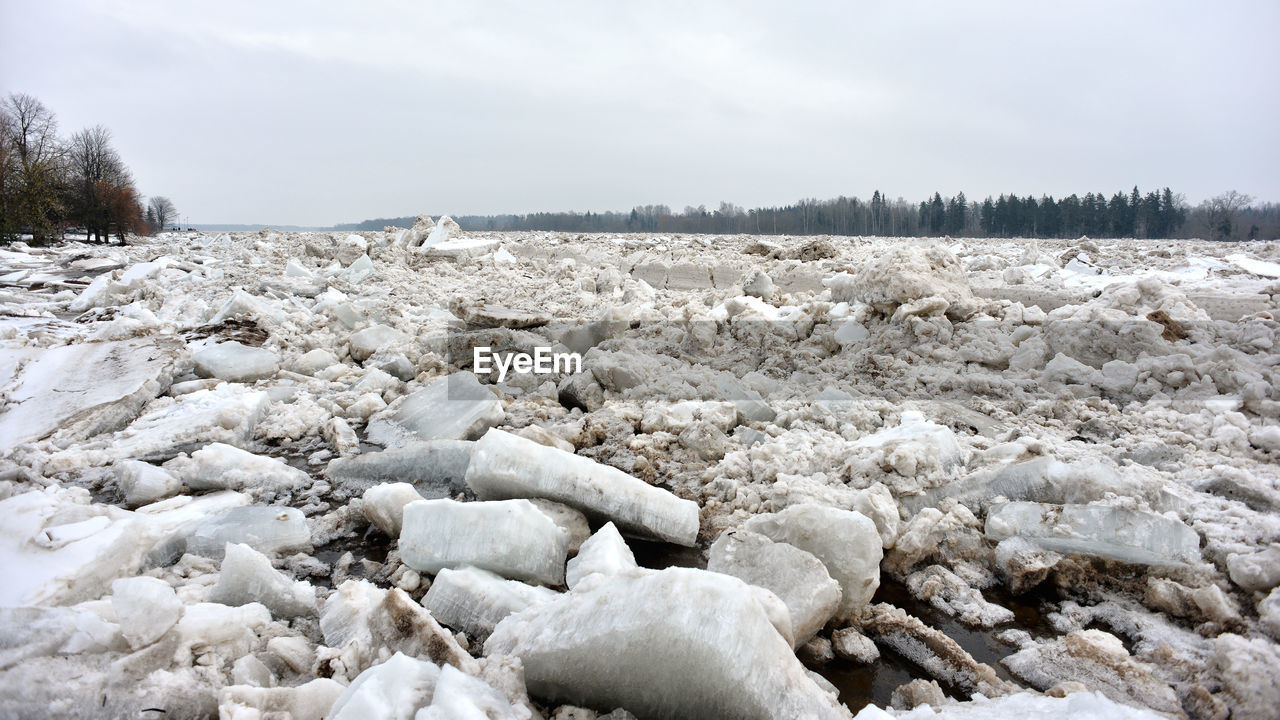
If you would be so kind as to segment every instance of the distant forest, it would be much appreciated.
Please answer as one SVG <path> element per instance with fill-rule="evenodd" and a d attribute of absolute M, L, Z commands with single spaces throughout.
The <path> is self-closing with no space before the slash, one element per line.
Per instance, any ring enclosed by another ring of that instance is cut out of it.
<path fill-rule="evenodd" d="M 938 193 L 916 204 L 900 198 L 892 200 L 877 190 L 869 201 L 844 196 L 828 200 L 804 199 L 788 206 L 745 209 L 724 201 L 715 210 L 689 206 L 678 212 L 665 205 L 640 205 L 627 212 L 542 212 L 522 215 L 454 216 L 462 229 L 470 231 L 498 231 L 621 232 L 795 235 L 842 235 L 1073 238 L 1079 237 L 1202 238 L 1219 240 L 1280 239 L 1280 203 L 1252 204 L 1252 198 L 1232 191 L 1191 207 L 1169 188 L 1142 194 L 1136 186 L 1129 192 L 1117 192 L 1108 198 L 1102 193 L 1073 194 L 1063 198 L 1004 195 L 970 203 L 963 193 L 947 198 Z M 382 230 L 385 226 L 410 227 L 415 217 L 405 216 L 334 226 L 338 230 Z"/>

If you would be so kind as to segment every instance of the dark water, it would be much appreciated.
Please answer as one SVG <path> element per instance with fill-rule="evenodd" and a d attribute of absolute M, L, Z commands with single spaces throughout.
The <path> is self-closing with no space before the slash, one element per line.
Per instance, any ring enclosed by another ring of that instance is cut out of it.
<path fill-rule="evenodd" d="M 872 601 L 888 603 L 898 607 L 952 638 L 977 661 L 991 666 L 1001 678 L 1017 683 L 1000 664 L 1000 660 L 1017 649 L 994 638 L 997 633 L 1010 628 L 1025 630 L 1036 636 L 1050 635 L 1052 631 L 1044 615 L 1044 607 L 1052 598 L 1034 594 L 1014 598 L 1000 587 L 983 593 L 988 601 L 1005 607 L 1014 612 L 1015 620 L 1010 624 L 987 630 L 968 627 L 928 604 L 915 599 L 901 583 L 882 577 L 881 585 Z M 916 665 L 891 649 L 880 647 L 881 658 L 871 665 L 862 665 L 839 659 L 824 666 L 811 668 L 836 686 L 840 693 L 840 699 L 855 713 L 870 702 L 882 707 L 889 704 L 893 689 L 914 679 L 934 679 Z M 968 694 L 939 681 L 946 695 L 968 700 Z"/>

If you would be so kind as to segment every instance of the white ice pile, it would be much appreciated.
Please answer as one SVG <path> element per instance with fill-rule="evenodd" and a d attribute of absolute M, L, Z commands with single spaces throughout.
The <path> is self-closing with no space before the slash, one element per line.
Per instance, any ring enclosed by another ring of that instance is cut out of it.
<path fill-rule="evenodd" d="M 466 475 L 467 484 L 483 499 L 542 497 L 574 507 L 590 516 L 613 521 L 621 531 L 689 546 L 695 543 L 699 525 L 697 504 L 654 487 L 615 468 L 493 428 L 477 442 Z"/>
<path fill-rule="evenodd" d="M 1111 717 L 1274 718 L 1280 694 L 1280 365 L 1280 254 L 1274 244 L 1117 239 L 910 239 L 625 233 L 466 233 L 451 219 L 420 216 L 411 228 L 353 232 L 164 233 L 108 247 L 75 242 L 0 247 L 0 692 L 0 715 L 20 717 L 428 718 L 844 717 L 871 697 L 894 706 L 862 710 L 869 717 Z M 507 353 L 545 347 L 582 353 L 580 372 L 473 374 L 473 347 Z"/>

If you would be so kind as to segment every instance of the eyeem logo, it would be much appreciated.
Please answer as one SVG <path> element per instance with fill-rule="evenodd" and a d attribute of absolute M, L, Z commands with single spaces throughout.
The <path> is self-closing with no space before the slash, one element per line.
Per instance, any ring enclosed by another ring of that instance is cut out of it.
<path fill-rule="evenodd" d="M 487 374 L 496 369 L 498 373 L 498 382 L 503 382 L 508 372 L 512 370 L 519 374 L 556 374 L 561 373 L 572 374 L 581 372 L 582 362 L 580 354 L 575 352 L 555 353 L 548 347 L 535 347 L 533 354 L 511 352 L 504 355 L 492 352 L 490 346 L 475 346 L 473 350 L 473 371 L 477 374 Z"/>

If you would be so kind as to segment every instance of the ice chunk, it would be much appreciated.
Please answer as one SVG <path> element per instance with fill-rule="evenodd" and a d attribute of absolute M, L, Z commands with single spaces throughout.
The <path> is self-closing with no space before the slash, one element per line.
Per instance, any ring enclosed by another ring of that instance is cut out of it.
<path fill-rule="evenodd" d="M 101 653 L 113 650 L 124 650 L 127 646 L 122 640 L 119 625 L 108 621 L 99 613 L 85 605 L 70 607 L 45 608 L 41 607 L 0 607 L 0 667 L 7 669 L 35 658 L 86 653 Z M 0 680 L 0 691 L 5 688 Z"/>
<path fill-rule="evenodd" d="M 869 665 L 879 659 L 880 655 L 879 649 L 872 640 L 864 635 L 855 627 L 846 627 L 832 633 L 832 639 L 833 649 L 837 656 L 850 661 Z"/>
<path fill-rule="evenodd" d="M 563 583 L 568 540 L 566 534 L 531 503 L 525 500 L 461 503 L 447 499 L 417 501 L 405 506 L 399 549 L 403 562 L 416 570 L 435 573 L 441 569 L 470 565 L 495 572 L 507 577 L 537 581 L 556 586 Z"/>
<path fill-rule="evenodd" d="M 459 258 L 478 257 L 493 251 L 501 243 L 501 239 L 496 237 L 489 238 L 483 237 L 469 237 L 465 238 L 455 238 L 434 244 L 426 251 L 427 255 L 433 257 Z"/>
<path fill-rule="evenodd" d="M 865 607 L 879 586 L 879 565 L 883 557 L 882 542 L 874 522 L 861 513 L 807 503 L 789 507 L 778 513 L 758 515 L 749 519 L 744 527 L 748 530 L 763 535 L 775 541 L 790 544 L 815 556 L 840 585 L 842 596 L 837 614 L 842 617 L 854 616 Z"/>
<path fill-rule="evenodd" d="M 870 461 L 887 470 L 891 469 L 906 477 L 949 471 L 963 462 L 964 456 L 954 433 L 950 428 L 926 420 L 923 414 L 915 411 L 903 411 L 898 426 L 883 429 L 854 443 L 853 448 L 856 453 L 869 457 Z"/>
<path fill-rule="evenodd" d="M 374 265 L 368 255 L 363 254 L 338 275 L 338 279 L 352 285 L 358 285 L 368 279 L 375 271 Z"/>
<path fill-rule="evenodd" d="M 971 586 L 963 579 L 947 568 L 939 565 L 932 565 L 905 577 L 905 583 L 915 597 L 928 602 L 936 608 L 959 619 L 965 625 L 989 628 L 1013 621 L 1014 613 L 1006 608 L 986 601 L 981 592 Z"/>
<path fill-rule="evenodd" d="M 195 373 L 201 377 L 222 379 L 231 382 L 250 383 L 276 375 L 279 369 L 279 360 L 275 353 L 263 348 L 246 346 L 236 341 L 227 341 L 203 348 L 195 352 L 192 356 L 195 366 Z"/>
<path fill-rule="evenodd" d="M 266 556 L 243 544 L 227 543 L 217 582 L 208 594 L 207 601 L 234 606 L 245 605 L 254 602 L 262 603 L 276 618 L 288 618 L 316 614 L 316 590 L 306 581 L 292 581 L 274 569 Z"/>
<path fill-rule="evenodd" d="M 153 543 L 146 523 L 138 520 L 133 513 L 109 506 L 90 505 L 87 492 L 55 489 L 23 493 L 0 501 L 0 575 L 7 579 L 0 588 L 0 606 L 67 604 L 101 597 L 110 582 L 117 577 L 136 573 Z"/>
<path fill-rule="evenodd" d="M 329 720 L 413 720 L 415 713 L 431 701 L 441 669 L 433 663 L 411 658 L 397 651 L 389 660 L 366 670 L 354 679 L 333 704 L 327 716 Z"/>
<path fill-rule="evenodd" d="M 326 368 L 339 363 L 339 358 L 331 351 L 320 347 L 307 352 L 297 359 L 290 367 L 293 372 L 306 375 L 313 375 Z"/>
<path fill-rule="evenodd" d="M 86 438 L 101 432 L 119 429 L 135 418 L 146 403 L 168 388 L 174 375 L 181 373 L 188 360 L 184 344 L 174 339 L 137 339 L 128 341 L 72 344 L 39 349 L 29 348 L 0 350 L 0 367 L 12 363 L 14 376 L 5 383 L 5 402 L 0 411 L 0 452 L 20 444 L 39 440 L 57 431 L 69 439 Z"/>
<path fill-rule="evenodd" d="M 385 483 L 369 488 L 362 497 L 361 509 L 367 518 L 384 533 L 393 538 L 399 538 L 402 527 L 404 507 L 410 503 L 424 498 L 409 483 Z"/>
<path fill-rule="evenodd" d="M 771 591 L 785 603 L 790 614 L 796 647 L 811 639 L 832 617 L 840 605 L 841 591 L 839 583 L 832 579 L 822 562 L 813 555 L 792 545 L 775 542 L 763 535 L 748 531 L 726 531 L 711 545 L 707 567 L 709 571 L 727 574 Z"/>
<path fill-rule="evenodd" d="M 1014 684 L 1000 678 L 991 666 L 978 662 L 953 639 L 937 629 L 927 626 L 919 619 L 892 605 L 879 603 L 869 606 L 860 620 L 862 631 L 878 645 L 889 647 L 939 680 L 968 693 L 980 693 L 988 697 L 1006 694 L 1016 689 Z"/>
<path fill-rule="evenodd" d="M 302 488 L 310 484 L 310 477 L 303 471 L 288 465 L 280 459 L 260 456 L 223 443 L 211 443 L 186 458 L 180 457 L 165 464 L 165 468 L 178 474 L 186 486 L 194 490 L 239 489 L 260 489 L 277 492 Z"/>
<path fill-rule="evenodd" d="M 776 412 L 767 404 L 759 393 L 745 386 L 739 381 L 731 376 L 719 376 L 714 382 L 714 388 L 719 395 L 735 406 L 739 419 L 743 422 L 771 422 L 776 416 Z"/>
<path fill-rule="evenodd" d="M 276 506 L 249 506 L 229 509 L 203 521 L 188 538 L 187 549 L 191 553 L 218 559 L 222 557 L 227 543 L 243 543 L 263 553 L 275 553 L 308 549 L 311 543 L 311 533 L 302 512 L 296 508 Z"/>
<path fill-rule="evenodd" d="M 117 579 L 112 584 L 111 604 L 122 634 L 133 650 L 144 647 L 156 641 L 177 623 L 182 614 L 183 607 L 174 590 L 168 583 L 153 577 L 140 576 Z"/>
<path fill-rule="evenodd" d="M 1259 602 L 1257 608 L 1260 623 L 1265 631 L 1275 640 L 1280 641 L 1280 589 L 1273 589 L 1264 599 Z"/>
<path fill-rule="evenodd" d="M 1062 462 L 1050 457 L 1041 457 L 976 473 L 971 477 L 928 491 L 923 495 L 903 499 L 903 506 L 913 511 L 936 505 L 945 497 L 952 497 L 974 510 L 985 509 L 994 498 L 1002 497 L 1008 500 L 1053 503 L 1085 503 L 1100 499 L 1110 492 L 1141 498 L 1150 494 L 1140 481 L 1133 476 L 1120 474 L 1114 467 L 1095 461 Z"/>
<path fill-rule="evenodd" d="M 164 469 L 144 462 L 132 460 L 123 460 L 115 462 L 116 480 L 124 496 L 125 504 L 130 507 L 139 507 L 173 495 L 179 492 L 182 487 L 181 482 Z"/>
<path fill-rule="evenodd" d="M 180 453 L 197 449 L 211 442 L 220 442 L 238 446 L 247 444 L 270 399 L 267 394 L 234 384 L 222 384 L 213 389 L 195 391 L 176 398 L 160 398 L 152 402 L 138 419 L 106 440 L 104 451 L 86 456 L 84 452 L 74 447 L 51 457 L 50 463 L 52 467 L 84 465 L 87 461 L 102 464 L 116 459 L 167 460 Z"/>
<path fill-rule="evenodd" d="M 326 468 L 325 475 L 334 486 L 348 496 L 360 495 L 375 485 L 387 482 L 409 482 L 426 499 L 454 496 L 466 490 L 465 476 L 475 442 L 455 440 L 410 441 L 401 447 L 332 460 Z"/>
<path fill-rule="evenodd" d="M 1040 690 L 1045 690 L 1064 681 L 1077 681 L 1097 690 L 1115 701 L 1176 715 L 1181 713 L 1182 708 L 1172 688 L 1160 678 L 1156 667 L 1132 658 L 1119 638 L 1103 631 L 1090 629 L 1071 633 L 1061 638 L 1027 647 L 1001 661 L 1014 675 Z"/>
<path fill-rule="evenodd" d="M 1100 505 L 1051 505 L 1028 502 L 1012 502 L 992 506 L 987 514 L 985 534 L 996 541 L 1015 536 L 1027 538 L 1043 548 L 1059 552 L 1098 555 L 1126 562 L 1161 565 L 1165 564 L 1196 563 L 1200 561 L 1199 538 L 1196 532 L 1178 520 L 1164 515 Z"/>
<path fill-rule="evenodd" d="M 1058 697 L 1030 692 L 1023 692 L 996 698 L 978 697 L 964 703 L 951 703 L 941 707 L 921 706 L 905 714 L 890 714 L 873 705 L 868 705 L 855 716 L 856 720 L 891 720 L 896 717 L 902 720 L 988 720 L 992 718 L 1018 718 L 1022 720 L 1160 720 L 1168 716 L 1151 711 L 1117 703 L 1098 692 L 1081 691 Z"/>
<path fill-rule="evenodd" d="M 1227 569 L 1232 581 L 1246 590 L 1266 592 L 1280 584 L 1280 546 L 1271 546 L 1259 552 L 1250 554 L 1231 554 L 1227 559 Z"/>
<path fill-rule="evenodd" d="M 332 706 L 346 688 L 330 678 L 317 678 L 296 687 L 255 687 L 247 685 L 233 685 L 224 687 L 218 694 L 218 706 L 219 716 L 236 720 L 267 720 L 278 717 L 284 720 L 325 720 Z"/>
<path fill-rule="evenodd" d="M 415 716 L 415 720 L 461 720 L 468 717 L 477 720 L 529 720 L 531 713 L 527 708 L 513 707 L 507 698 L 482 680 L 465 674 L 450 665 L 442 669 L 436 684 L 430 705 Z"/>
<path fill-rule="evenodd" d="M 490 428 L 502 422 L 505 416 L 501 401 L 468 371 L 462 371 L 435 380 L 420 390 L 399 399 L 370 419 L 367 435 L 371 441 L 390 447 L 402 445 L 411 440 L 431 440 L 440 439 L 473 440 Z"/>
<path fill-rule="evenodd" d="M 402 589 L 383 590 L 364 580 L 345 582 L 326 598 L 319 624 L 325 644 L 332 648 L 342 648 L 343 663 L 349 673 L 355 673 L 369 666 L 385 652 L 401 652 L 437 663 L 453 665 L 467 672 L 478 671 L 478 662 L 463 650 L 449 631 L 440 626 L 427 610 L 415 602 Z"/>
<path fill-rule="evenodd" d="M 446 215 L 440 218 L 431 229 L 430 233 L 420 246 L 424 249 L 448 241 L 451 237 L 456 237 L 462 233 L 461 229 L 457 222 L 450 217 Z"/>
<path fill-rule="evenodd" d="M 568 543 L 567 545 L 569 556 L 576 555 L 584 541 L 590 537 L 591 533 L 590 525 L 585 515 L 581 512 L 563 504 L 541 498 L 528 499 L 545 515 L 553 521 L 566 535 Z"/>
<path fill-rule="evenodd" d="M 369 245 L 368 241 L 360 235 L 352 233 L 335 242 L 335 258 L 344 265 L 348 265 L 356 261 L 368 251 Z"/>
<path fill-rule="evenodd" d="M 438 621 L 456 630 L 466 633 L 469 638 L 482 642 L 489 636 L 500 621 L 511 614 L 556 598 L 556 593 L 544 587 L 537 587 L 515 580 L 506 580 L 490 572 L 467 566 L 457 569 L 444 568 L 440 570 L 422 602 Z"/>
<path fill-rule="evenodd" d="M 729 576 L 693 569 L 672 568 L 647 575 L 597 576 L 588 589 L 578 589 L 503 619 L 484 646 L 486 655 L 510 654 L 522 658 L 530 693 L 553 702 L 598 707 L 624 707 L 644 717 L 765 718 L 848 718 L 848 711 L 812 680 L 770 620 L 765 608 L 743 582 Z"/>
<path fill-rule="evenodd" d="M 295 277 L 307 279 L 314 279 L 315 275 L 311 270 L 302 265 L 295 259 L 292 258 L 287 261 L 284 272 L 285 277 Z"/>
<path fill-rule="evenodd" d="M 590 517 L 611 520 L 624 532 L 689 546 L 695 543 L 699 525 L 698 506 L 609 466 L 493 428 L 477 442 L 466 476 L 467 484 L 483 499 L 542 497 L 579 509 Z"/>
<path fill-rule="evenodd" d="M 259 638 L 259 633 L 272 622 L 270 613 L 264 606 L 254 603 L 238 607 L 227 606 L 215 603 L 197 603 L 185 607 L 182 617 L 175 626 L 174 630 L 184 651 L 179 655 L 185 655 L 188 663 L 193 659 L 194 649 L 199 648 L 201 652 L 217 652 L 224 657 L 239 657 L 248 653 Z"/>
<path fill-rule="evenodd" d="M 995 556 L 996 566 L 1004 577 L 1006 584 L 1014 594 L 1021 594 L 1033 588 L 1046 579 L 1050 571 L 1062 557 L 1058 553 L 1041 548 L 1028 539 L 1018 536 L 1002 539 L 995 548 Z"/>
<path fill-rule="evenodd" d="M 654 404 L 645 408 L 641 422 L 641 430 L 646 433 L 661 431 L 678 434 L 698 420 L 709 422 L 724 432 L 730 432 L 737 423 L 737 409 L 732 403 L 726 402 L 696 401 L 684 401 L 670 404 Z"/>
<path fill-rule="evenodd" d="M 627 545 L 612 522 L 608 522 L 582 544 L 577 556 L 567 562 L 566 581 L 569 588 L 575 588 L 582 579 L 592 574 L 599 573 L 606 575 L 633 574 L 639 569 L 631 549 Z"/>
<path fill-rule="evenodd" d="M 360 362 L 364 361 L 381 349 L 402 344 L 408 341 L 409 337 L 404 333 L 385 325 L 377 324 L 351 334 L 348 340 L 350 351 L 352 358 Z"/>

